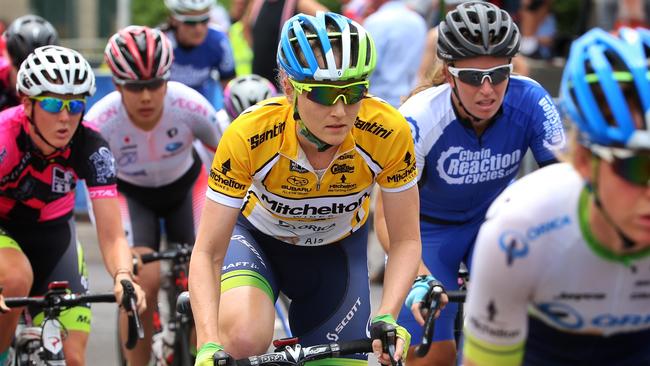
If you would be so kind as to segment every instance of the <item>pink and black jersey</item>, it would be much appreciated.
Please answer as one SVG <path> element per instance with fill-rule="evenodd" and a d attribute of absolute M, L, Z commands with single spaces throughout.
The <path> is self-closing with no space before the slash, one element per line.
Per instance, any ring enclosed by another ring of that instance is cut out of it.
<path fill-rule="evenodd" d="M 24 223 L 49 222 L 60 219 L 64 220 L 70 217 L 74 207 L 74 190 L 78 179 L 84 179 L 92 199 L 116 197 L 116 176 L 115 161 L 106 141 L 95 131 L 83 125 L 79 126 L 69 146 L 64 150 L 45 156 L 38 150 L 27 133 L 29 122 L 21 105 L 6 110 L 0 113 L 0 222 L 7 221 Z"/>

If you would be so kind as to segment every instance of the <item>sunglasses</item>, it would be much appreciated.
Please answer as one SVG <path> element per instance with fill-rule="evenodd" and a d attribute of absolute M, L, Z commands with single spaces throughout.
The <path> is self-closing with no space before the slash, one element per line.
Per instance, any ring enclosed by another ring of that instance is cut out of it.
<path fill-rule="evenodd" d="M 645 187 L 650 186 L 650 154 L 639 154 L 634 151 L 625 149 L 594 148 L 592 150 L 597 158 L 601 159 L 609 163 L 614 173 L 624 180 L 634 185 Z"/>
<path fill-rule="evenodd" d="M 210 13 L 195 15 L 191 15 L 173 14 L 173 18 L 182 23 L 189 26 L 195 26 L 201 24 L 207 24 L 210 20 Z"/>
<path fill-rule="evenodd" d="M 457 68 L 452 66 L 448 66 L 448 70 L 453 76 L 458 78 L 464 83 L 468 84 L 475 87 L 480 87 L 487 78 L 492 85 L 498 85 L 508 79 L 513 69 L 513 64 L 508 64 L 506 65 L 502 65 L 487 69 L 467 68 Z"/>
<path fill-rule="evenodd" d="M 65 108 L 72 114 L 78 114 L 83 112 L 85 108 L 86 104 L 85 99 L 62 99 L 54 97 L 46 96 L 38 96 L 32 97 L 30 99 L 38 101 L 41 108 L 47 112 L 52 113 L 59 113 Z"/>
<path fill-rule="evenodd" d="M 306 97 L 313 102 L 326 106 L 334 105 L 341 97 L 346 106 L 360 102 L 366 95 L 368 90 L 369 84 L 367 80 L 344 85 L 312 84 L 300 83 L 290 79 L 290 81 L 294 88 L 299 93 L 306 93 Z"/>
<path fill-rule="evenodd" d="M 138 93 L 143 91 L 145 89 L 150 90 L 157 90 L 162 87 L 165 83 L 167 79 L 161 78 L 156 78 L 145 80 L 127 80 L 117 79 L 113 78 L 116 84 L 120 85 L 130 92 Z"/>

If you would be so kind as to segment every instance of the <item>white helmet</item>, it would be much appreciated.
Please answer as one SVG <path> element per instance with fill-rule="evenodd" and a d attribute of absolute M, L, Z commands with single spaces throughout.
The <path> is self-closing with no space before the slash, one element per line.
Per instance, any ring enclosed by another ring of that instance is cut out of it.
<path fill-rule="evenodd" d="M 164 0 L 165 4 L 168 9 L 174 13 L 184 13 L 194 11 L 198 11 L 211 9 L 214 5 L 215 1 L 213 0 Z"/>
<path fill-rule="evenodd" d="M 36 96 L 46 92 L 61 94 L 86 95 L 90 96 L 94 94 L 96 89 L 95 82 L 95 76 L 89 63 L 79 52 L 64 47 L 48 45 L 40 47 L 34 50 L 21 65 L 17 75 L 17 82 L 16 89 L 29 96 Z"/>
<path fill-rule="evenodd" d="M 236 118 L 240 114 L 246 109 L 255 104 L 263 100 L 273 97 L 276 93 L 276 89 L 270 81 L 258 75 L 252 74 L 233 79 L 229 82 L 224 90 L 224 103 L 226 110 L 232 119 Z"/>

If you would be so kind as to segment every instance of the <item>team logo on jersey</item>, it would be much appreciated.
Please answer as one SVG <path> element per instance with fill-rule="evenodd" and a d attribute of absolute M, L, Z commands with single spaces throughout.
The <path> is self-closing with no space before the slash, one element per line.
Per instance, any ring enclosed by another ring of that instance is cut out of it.
<path fill-rule="evenodd" d="M 350 173 L 354 173 L 355 167 L 351 165 L 343 164 L 333 164 L 330 170 L 332 174 Z"/>
<path fill-rule="evenodd" d="M 459 146 L 452 146 L 440 154 L 436 167 L 439 174 L 442 179 L 449 184 L 476 184 L 508 177 L 513 174 L 518 170 L 520 161 L 522 156 L 521 150 L 517 149 L 509 153 L 503 153 L 493 154 L 490 148 L 484 148 L 478 151 L 469 150 Z"/>
<path fill-rule="evenodd" d="M 384 139 L 388 138 L 392 133 L 395 129 L 389 129 L 385 128 L 382 124 L 379 124 L 375 122 L 370 122 L 362 121 L 361 119 L 357 118 L 354 124 L 355 127 L 359 129 L 380 137 Z"/>
<path fill-rule="evenodd" d="M 228 172 L 231 171 L 231 166 L 230 159 L 229 159 L 222 163 L 221 170 L 219 170 L 214 167 L 210 170 L 210 182 L 218 186 L 223 189 L 228 191 L 237 190 L 243 190 L 246 186 L 232 178 L 227 176 Z"/>
<path fill-rule="evenodd" d="M 547 318 L 561 327 L 567 329 L 578 329 L 582 328 L 584 322 L 579 312 L 570 306 L 563 303 L 541 303 L 536 305 L 536 308 Z"/>
<path fill-rule="evenodd" d="M 543 146 L 547 149 L 552 150 L 556 150 L 564 147 L 566 142 L 564 130 L 559 113 L 553 101 L 550 96 L 547 95 L 538 101 L 538 105 L 542 108 L 545 119 L 542 125 L 545 133 L 543 141 Z"/>
<path fill-rule="evenodd" d="M 166 131 L 168 137 L 171 138 L 172 138 L 178 134 L 178 129 L 176 127 L 172 127 Z"/>
<path fill-rule="evenodd" d="M 125 151 L 123 151 L 120 155 L 120 156 L 117 161 L 118 166 L 123 167 L 127 166 L 136 162 L 138 158 L 137 150 L 133 150 L 129 149 Z M 123 150 L 125 149 L 121 149 L 121 151 Z"/>
<path fill-rule="evenodd" d="M 227 175 L 230 170 L 231 172 L 231 164 L 230 159 L 228 159 L 222 164 L 221 171 L 224 175 Z"/>
<path fill-rule="evenodd" d="M 420 130 L 416 120 L 411 117 L 405 117 L 406 120 L 409 124 L 413 138 L 416 143 L 420 141 Z"/>
<path fill-rule="evenodd" d="M 64 170 L 58 167 L 54 167 L 52 175 L 52 183 L 51 187 L 53 192 L 63 194 L 70 192 L 75 186 L 74 176 L 72 172 Z"/>
<path fill-rule="evenodd" d="M 506 262 L 508 266 L 511 266 L 516 258 L 521 258 L 526 257 L 529 251 L 528 241 L 520 233 L 513 231 L 507 231 L 502 233 L 499 239 L 499 246 L 506 254 Z"/>
<path fill-rule="evenodd" d="M 255 149 L 264 142 L 273 139 L 279 135 L 284 131 L 287 122 L 282 122 L 275 125 L 271 128 L 259 134 L 254 135 L 248 139 L 250 146 L 251 150 Z"/>
<path fill-rule="evenodd" d="M 485 313 L 477 312 L 469 315 L 468 323 L 474 330 L 492 337 L 503 338 L 508 339 L 515 338 L 520 335 L 521 330 L 517 329 L 508 329 L 505 324 L 497 319 L 498 311 L 494 299 L 490 299 L 485 308 Z"/>
<path fill-rule="evenodd" d="M 173 152 L 179 150 L 183 145 L 183 143 L 181 142 L 172 142 L 174 143 L 170 143 L 165 146 L 165 150 L 169 152 Z"/>
<path fill-rule="evenodd" d="M 294 186 L 301 187 L 302 187 L 308 184 L 309 182 L 310 181 L 306 178 L 295 176 L 292 175 L 287 178 L 287 182 Z"/>
<path fill-rule="evenodd" d="M 351 153 L 346 153 L 341 155 L 336 159 L 338 160 L 347 160 L 354 159 L 354 153 L 350 152 Z"/>
<path fill-rule="evenodd" d="M 334 192 L 346 192 L 355 189 L 357 186 L 357 184 L 349 181 L 349 178 L 344 174 L 342 174 L 339 178 L 339 182 L 335 183 L 329 185 L 329 191 Z"/>
<path fill-rule="evenodd" d="M 403 161 L 406 166 L 405 168 L 401 169 L 395 174 L 387 177 L 388 182 L 393 182 L 397 183 L 398 182 L 409 181 L 415 177 L 416 173 L 416 164 L 412 154 L 407 151 L 404 157 Z"/>
<path fill-rule="evenodd" d="M 317 222 L 312 223 L 296 222 L 293 223 L 282 220 L 278 220 L 278 226 L 283 228 L 296 236 L 300 236 L 299 231 L 309 231 L 315 233 L 325 233 L 330 231 L 336 227 L 336 223 L 328 223 L 324 225 L 318 225 Z"/>
<path fill-rule="evenodd" d="M 308 172 L 309 171 L 293 161 L 290 161 L 290 163 L 289 170 L 295 172 L 299 173 L 303 173 L 303 174 Z"/>
<path fill-rule="evenodd" d="M 96 179 L 98 183 L 107 183 L 111 178 L 115 178 L 116 176 L 115 160 L 110 150 L 106 147 L 101 147 L 89 157 L 95 169 L 96 173 Z"/>

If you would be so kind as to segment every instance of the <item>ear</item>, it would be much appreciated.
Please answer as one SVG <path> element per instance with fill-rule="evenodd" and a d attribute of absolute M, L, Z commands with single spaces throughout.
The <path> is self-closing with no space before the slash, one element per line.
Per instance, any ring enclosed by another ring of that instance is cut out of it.
<path fill-rule="evenodd" d="M 453 76 L 449 73 L 448 66 L 450 66 L 450 64 L 446 62 L 444 62 L 442 68 L 442 72 L 446 82 L 449 84 L 453 85 Z"/>
<path fill-rule="evenodd" d="M 34 105 L 32 100 L 27 96 L 23 95 L 21 95 L 21 104 L 23 105 L 24 109 L 24 113 L 27 117 L 32 115 L 32 110 Z"/>
<path fill-rule="evenodd" d="M 293 98 L 294 89 L 289 80 L 288 77 L 282 77 L 281 80 L 281 86 L 284 93 L 289 99 Z"/>
<path fill-rule="evenodd" d="M 574 153 L 573 158 L 573 164 L 576 170 L 583 178 L 585 180 L 589 182 L 592 180 L 592 166 L 593 160 L 591 151 L 582 145 L 580 144 L 576 144 Z"/>

